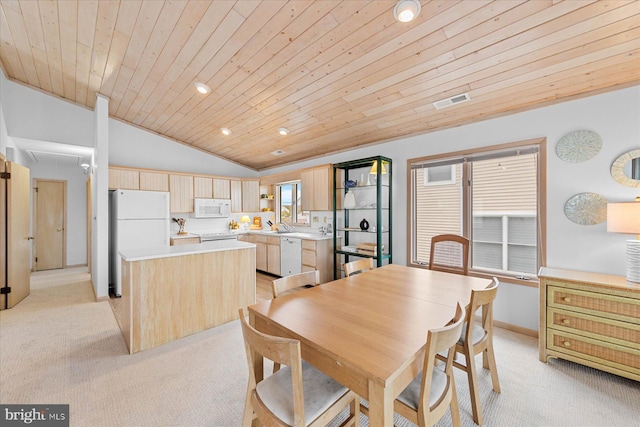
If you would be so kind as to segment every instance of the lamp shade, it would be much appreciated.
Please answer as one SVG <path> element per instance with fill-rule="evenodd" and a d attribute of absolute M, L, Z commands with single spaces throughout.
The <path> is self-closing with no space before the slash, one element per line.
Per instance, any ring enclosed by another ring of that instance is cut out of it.
<path fill-rule="evenodd" d="M 376 174 L 377 172 L 377 166 L 379 162 L 378 160 L 374 161 L 369 173 L 372 174 Z M 381 170 L 381 174 L 383 174 L 383 175 L 387 173 L 384 163 L 380 162 L 382 165 Z"/>
<path fill-rule="evenodd" d="M 247 215 L 245 215 L 241 217 L 240 222 L 243 223 L 249 223 L 251 221 L 249 216 Z"/>
<path fill-rule="evenodd" d="M 607 203 L 607 231 L 609 232 L 633 234 L 640 234 L 640 202 L 623 202 L 619 203 Z"/>

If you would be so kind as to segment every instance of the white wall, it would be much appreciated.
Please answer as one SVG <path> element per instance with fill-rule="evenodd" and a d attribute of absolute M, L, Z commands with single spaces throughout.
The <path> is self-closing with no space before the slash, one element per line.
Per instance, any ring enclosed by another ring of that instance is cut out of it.
<path fill-rule="evenodd" d="M 93 115 L 91 110 L 78 105 L 13 82 L 8 80 L 4 87 L 4 92 L 2 100 L 8 135 L 17 137 L 91 147 L 93 146 L 94 134 Z"/>
<path fill-rule="evenodd" d="M 109 155 L 109 164 L 114 165 L 207 174 L 236 177 L 257 177 L 257 171 L 238 165 L 204 152 L 114 119 L 109 119 L 109 142 L 110 146 Z"/>
<path fill-rule="evenodd" d="M 547 198 L 547 266 L 620 275 L 625 275 L 624 249 L 627 236 L 607 233 L 605 223 L 592 226 L 583 226 L 572 223 L 564 215 L 564 204 L 571 196 L 583 192 L 597 192 L 611 201 L 632 200 L 640 194 L 638 190 L 618 184 L 610 177 L 610 165 L 621 154 L 632 149 L 640 148 L 640 85 L 629 88 L 472 124 L 379 144 L 261 172 L 262 176 L 319 164 L 332 163 L 378 155 L 390 157 L 393 161 L 394 228 L 393 255 L 394 263 L 407 264 L 406 240 L 407 197 L 407 159 L 542 137 L 546 137 L 548 145 Z M 537 289 L 504 283 L 496 304 L 496 319 L 531 329 L 537 329 L 538 323 Z M 581 129 L 595 130 L 602 138 L 604 146 L 596 157 L 584 163 L 574 164 L 564 162 L 555 155 L 555 145 L 564 134 Z"/>

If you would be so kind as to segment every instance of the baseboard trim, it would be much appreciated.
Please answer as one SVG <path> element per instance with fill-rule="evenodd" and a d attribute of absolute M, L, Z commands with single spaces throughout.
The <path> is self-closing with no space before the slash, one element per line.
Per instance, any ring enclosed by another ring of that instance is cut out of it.
<path fill-rule="evenodd" d="M 518 333 L 536 338 L 538 338 L 538 331 L 531 329 L 499 321 L 494 320 L 494 326 L 507 330 Z"/>
<path fill-rule="evenodd" d="M 73 268 L 83 267 L 87 267 L 89 265 L 85 263 L 84 264 L 80 264 L 70 265 L 65 266 L 64 269 Z"/>

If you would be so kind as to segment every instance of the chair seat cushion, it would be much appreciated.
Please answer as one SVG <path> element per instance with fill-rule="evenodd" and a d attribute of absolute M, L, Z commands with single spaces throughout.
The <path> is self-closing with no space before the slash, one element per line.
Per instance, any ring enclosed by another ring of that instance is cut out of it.
<path fill-rule="evenodd" d="M 349 390 L 303 360 L 302 365 L 302 373 L 305 419 L 305 425 L 309 424 L 319 416 Z M 290 367 L 286 366 L 257 384 L 256 391 L 262 401 L 274 415 L 288 425 L 294 425 L 294 414 L 291 372 Z"/>
<path fill-rule="evenodd" d="M 417 411 L 419 402 L 422 378 L 422 373 L 420 373 L 403 391 L 397 398 L 400 402 Z M 442 396 L 446 389 L 447 383 L 447 376 L 441 367 L 435 366 L 433 372 L 429 397 L 429 406 L 433 406 Z"/>
<path fill-rule="evenodd" d="M 472 333 L 472 345 L 477 343 L 484 338 L 485 334 L 485 329 L 480 325 L 474 322 Z M 464 345 L 465 339 L 467 332 L 468 323 L 465 322 L 463 326 L 461 336 L 458 342 L 459 344 Z"/>

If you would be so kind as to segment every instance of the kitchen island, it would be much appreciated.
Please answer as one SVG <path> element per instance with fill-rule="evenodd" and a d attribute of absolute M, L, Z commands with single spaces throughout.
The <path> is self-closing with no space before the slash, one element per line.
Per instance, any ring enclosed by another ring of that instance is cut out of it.
<path fill-rule="evenodd" d="M 234 240 L 224 240 L 194 244 L 122 251 L 122 298 L 119 310 L 120 326 L 130 353 L 134 353 L 150 348 L 202 331 L 238 318 L 238 309 L 255 303 L 255 244 Z"/>

